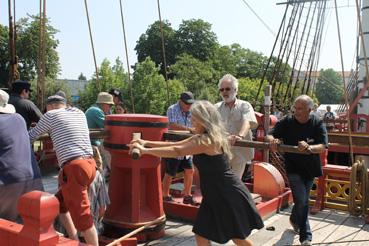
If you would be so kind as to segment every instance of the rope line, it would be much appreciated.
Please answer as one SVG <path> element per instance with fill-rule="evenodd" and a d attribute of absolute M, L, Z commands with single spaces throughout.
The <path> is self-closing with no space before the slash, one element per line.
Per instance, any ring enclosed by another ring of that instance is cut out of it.
<path fill-rule="evenodd" d="M 336 16 L 336 20 L 338 37 L 340 54 L 341 65 L 342 73 L 344 96 L 346 107 L 349 109 L 350 107 L 349 103 L 348 102 L 348 97 L 346 89 L 346 83 L 344 77 L 344 65 L 343 61 L 342 44 L 340 30 L 339 20 L 338 15 L 337 4 L 337 0 L 334 0 L 335 10 Z M 350 109 L 349 111 L 348 109 L 347 122 L 348 128 L 349 148 L 350 152 L 351 166 L 354 162 L 353 151 L 352 140 L 352 136 L 350 120 Z"/>
<path fill-rule="evenodd" d="M 129 60 L 128 55 L 127 42 L 125 28 L 123 11 L 122 2 L 123 1 L 119 0 L 120 5 L 120 9 L 122 28 L 124 40 L 124 44 L 126 57 L 127 71 L 128 83 L 129 87 L 130 95 L 131 102 L 132 112 L 135 113 L 135 109 L 133 92 L 132 83 L 131 77 Z"/>
<path fill-rule="evenodd" d="M 97 87 L 97 88 L 100 93 L 101 89 L 99 80 L 99 76 L 97 63 L 96 58 L 94 45 L 92 32 L 91 27 L 89 15 L 87 3 L 87 0 L 84 0 L 85 6 L 86 15 L 88 24 L 89 33 L 90 39 L 93 55 L 94 62 L 96 75 Z"/>
<path fill-rule="evenodd" d="M 165 49 L 164 35 L 163 28 L 163 24 L 161 16 L 160 4 L 160 0 L 157 0 L 158 12 L 160 24 L 161 38 L 162 51 L 163 59 L 164 72 L 166 84 L 167 94 L 167 106 L 169 107 L 170 102 L 169 101 L 169 88 L 167 72 L 166 54 Z"/>

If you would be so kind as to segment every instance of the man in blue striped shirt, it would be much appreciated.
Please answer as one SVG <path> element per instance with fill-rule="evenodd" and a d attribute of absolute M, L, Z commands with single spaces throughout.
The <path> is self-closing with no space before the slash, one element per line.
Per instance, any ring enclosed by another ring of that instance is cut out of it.
<path fill-rule="evenodd" d="M 184 192 L 183 203 L 188 204 L 197 205 L 191 194 L 191 188 L 193 180 L 194 169 L 192 163 L 192 156 L 182 156 L 184 157 L 173 158 L 169 158 L 165 159 L 166 168 L 165 169 L 165 174 L 163 180 L 163 201 L 171 201 L 173 200 L 169 193 L 170 191 L 170 186 L 172 179 L 178 171 L 184 171 L 184 185 L 183 194 Z M 177 103 L 170 106 L 167 111 L 167 115 L 169 123 L 169 129 L 174 130 L 182 130 L 191 132 L 192 128 L 191 118 L 191 114 L 189 110 L 191 106 L 194 101 L 194 97 L 191 92 L 187 91 L 182 93 Z"/>
<path fill-rule="evenodd" d="M 66 99 L 60 96 L 56 95 L 48 97 L 47 104 L 47 112 L 41 118 L 37 125 L 29 131 L 30 140 L 34 141 L 42 134 L 49 133 L 52 140 L 59 164 L 62 169 L 59 174 L 59 190 L 56 195 L 60 203 L 60 219 L 68 234 L 71 239 L 78 240 L 77 231 L 80 231 L 88 244 L 94 245 L 98 245 L 98 239 L 90 209 L 90 204 L 87 189 L 94 179 L 96 171 L 96 164 L 92 156 L 92 151 L 86 118 L 83 112 L 76 108 L 70 107 L 66 108 Z"/>

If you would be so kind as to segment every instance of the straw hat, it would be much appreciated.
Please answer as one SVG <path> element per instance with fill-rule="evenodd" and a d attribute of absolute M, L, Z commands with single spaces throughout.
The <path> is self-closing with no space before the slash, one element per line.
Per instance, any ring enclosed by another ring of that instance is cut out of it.
<path fill-rule="evenodd" d="M 109 104 L 114 105 L 113 98 L 114 97 L 110 94 L 106 92 L 100 92 L 98 95 L 96 103 L 101 104 Z"/>
<path fill-rule="evenodd" d="M 9 97 L 8 93 L 3 90 L 0 89 L 0 113 L 7 113 L 9 114 L 17 112 L 12 104 L 8 104 Z"/>

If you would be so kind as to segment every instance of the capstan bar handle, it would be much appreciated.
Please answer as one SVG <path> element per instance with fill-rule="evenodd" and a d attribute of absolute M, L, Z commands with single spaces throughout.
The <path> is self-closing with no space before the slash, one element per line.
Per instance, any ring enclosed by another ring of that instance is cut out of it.
<path fill-rule="evenodd" d="M 131 152 L 131 157 L 136 160 L 140 158 L 141 154 L 140 150 L 137 148 L 133 148 Z M 132 133 L 132 140 L 142 139 L 141 138 L 141 133 Z"/>
<path fill-rule="evenodd" d="M 267 142 L 254 141 L 244 140 L 237 140 L 235 144 L 234 145 L 236 146 L 253 148 L 258 149 L 269 149 L 271 145 Z M 302 152 L 298 150 L 298 146 L 294 146 L 281 144 L 277 146 L 277 150 L 280 152 L 293 153 L 311 155 L 309 154 L 312 154 L 307 151 L 306 152 Z M 170 132 L 166 132 L 168 133 L 164 133 L 164 139 L 167 140 L 183 140 L 193 135 L 191 134 L 181 134 Z"/>

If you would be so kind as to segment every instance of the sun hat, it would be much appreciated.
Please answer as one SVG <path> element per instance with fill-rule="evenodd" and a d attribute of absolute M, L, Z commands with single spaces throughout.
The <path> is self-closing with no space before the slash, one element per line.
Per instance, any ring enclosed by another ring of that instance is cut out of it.
<path fill-rule="evenodd" d="M 8 104 L 9 96 L 9 94 L 3 90 L 0 89 L 0 113 L 7 113 L 9 114 L 14 113 L 16 112 L 15 108 L 12 104 Z"/>
<path fill-rule="evenodd" d="M 100 92 L 98 95 L 96 103 L 101 104 L 109 104 L 114 105 L 113 96 L 110 94 L 106 92 Z"/>

